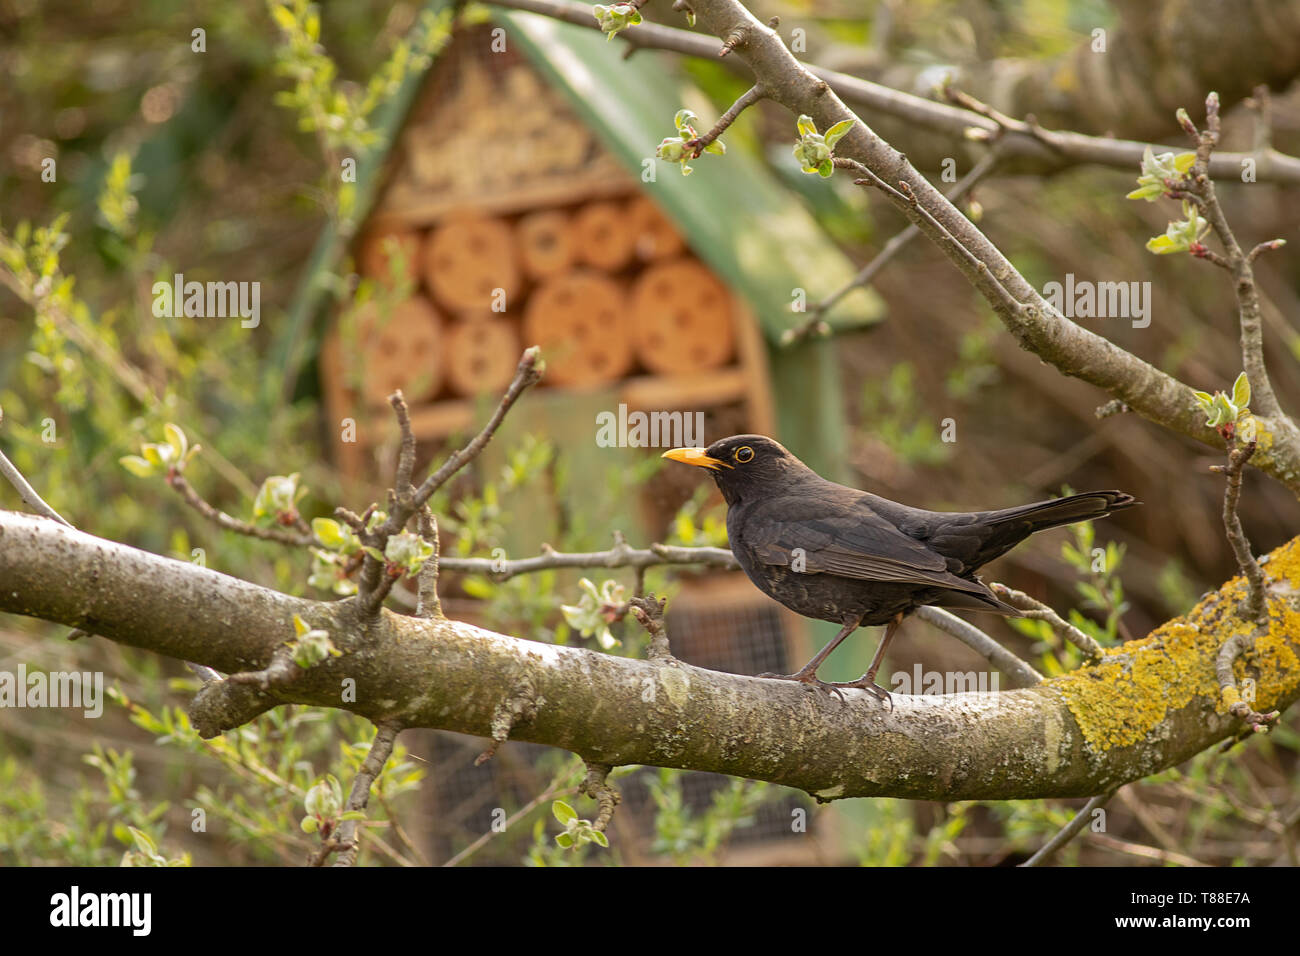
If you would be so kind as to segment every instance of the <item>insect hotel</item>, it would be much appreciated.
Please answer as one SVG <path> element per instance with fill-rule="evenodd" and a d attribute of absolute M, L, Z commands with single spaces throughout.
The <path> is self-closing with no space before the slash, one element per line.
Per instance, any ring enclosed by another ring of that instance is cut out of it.
<path fill-rule="evenodd" d="M 493 21 L 458 31 L 425 74 L 412 80 L 394 104 L 389 148 L 369 176 L 371 205 L 350 246 L 336 243 L 317 261 L 340 262 L 350 252 L 358 274 L 399 295 L 396 302 L 378 299 L 347 314 L 306 306 L 318 326 L 320 380 L 336 462 L 345 479 L 370 493 L 390 470 L 397 436 L 387 397 L 395 388 L 404 391 L 423 461 L 444 453 L 478 428 L 512 377 L 523 347 L 539 345 L 546 375 L 513 410 L 485 456 L 487 470 L 525 433 L 547 440 L 570 462 L 568 496 L 576 506 L 610 497 L 601 475 L 641 463 L 676 443 L 705 444 L 731 433 L 774 434 L 810 465 L 831 476 L 840 466 L 844 421 L 832 343 L 819 339 L 782 349 L 779 336 L 802 319 L 790 306 L 801 294 L 811 303 L 848 281 L 855 271 L 785 184 L 741 148 L 693 162 L 692 176 L 652 157 L 680 107 L 693 107 L 707 127 L 717 112 L 651 52 L 626 59 L 601 34 L 526 13 L 493 11 Z M 668 612 L 674 654 L 701 666 L 743 673 L 785 669 L 805 657 L 813 626 L 784 612 L 737 573 L 686 573 Z M 484 768 L 471 767 L 482 741 L 436 733 L 430 755 L 440 788 L 428 838 L 450 851 L 478 835 L 481 806 L 499 806 L 511 778 L 525 800 L 534 780 L 528 745 L 508 745 Z M 636 546 L 664 538 L 676 509 L 698 488 L 698 476 L 660 469 L 627 504 L 627 516 L 585 546 L 607 548 L 615 526 Z M 685 427 L 702 420 L 705 435 L 660 436 L 659 447 L 636 447 L 624 426 L 614 447 L 598 440 L 598 421 L 633 421 L 638 413 Z M 511 523 L 510 556 L 536 554 L 554 522 L 518 508 Z M 874 293 L 858 290 L 825 317 L 835 328 L 874 322 L 882 311 Z M 447 575 L 449 612 L 472 619 L 473 603 L 455 601 L 455 576 Z M 789 833 L 787 808 L 776 832 Z M 576 573 L 561 579 L 576 592 Z"/>

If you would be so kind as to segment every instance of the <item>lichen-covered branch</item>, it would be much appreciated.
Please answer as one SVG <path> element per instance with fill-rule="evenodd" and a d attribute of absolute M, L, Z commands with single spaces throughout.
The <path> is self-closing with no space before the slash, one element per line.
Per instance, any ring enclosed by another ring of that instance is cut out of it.
<path fill-rule="evenodd" d="M 989 694 L 895 696 L 894 711 L 882 709 L 866 694 L 850 689 L 843 704 L 793 685 L 716 672 L 677 662 L 635 660 L 508 636 L 447 618 L 421 619 L 386 611 L 367 618 L 352 600 L 312 602 L 63 527 L 50 520 L 0 510 L 0 610 L 84 628 L 107 639 L 231 673 L 265 668 L 293 628 L 294 613 L 327 632 L 342 655 L 328 657 L 287 685 L 236 685 L 232 690 L 248 698 L 241 709 L 204 687 L 191 708 L 192 721 L 210 737 L 278 704 L 295 703 L 350 710 L 370 719 L 491 737 L 499 706 L 528 681 L 536 714 L 511 726 L 510 738 L 568 749 L 590 762 L 610 765 L 645 764 L 726 773 L 800 788 L 823 800 L 872 795 L 944 800 L 1090 796 L 1180 762 L 1236 732 L 1240 725 L 1221 700 L 1215 665 L 1222 642 L 1255 626 L 1233 613 L 1246 585 L 1236 578 L 1148 637 L 1108 651 L 1102 662 L 1028 688 Z M 1274 591 L 1268 627 L 1254 639 L 1252 664 L 1258 710 L 1282 710 L 1300 695 L 1300 547 L 1300 538 L 1275 550 L 1263 567 Z M 342 698 L 342 686 L 355 687 L 355 700 Z"/>

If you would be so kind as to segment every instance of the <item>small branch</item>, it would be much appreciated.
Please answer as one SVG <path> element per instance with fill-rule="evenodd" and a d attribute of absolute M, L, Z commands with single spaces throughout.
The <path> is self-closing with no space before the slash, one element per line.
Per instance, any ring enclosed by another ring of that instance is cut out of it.
<path fill-rule="evenodd" d="M 539 381 L 543 371 L 539 349 L 535 346 L 524 351 L 513 379 L 485 426 L 465 447 L 455 452 L 416 489 L 411 484 L 415 446 L 404 399 L 399 391 L 389 397 L 403 435 L 395 483 L 398 487 L 390 491 L 388 516 L 383 525 L 370 532 L 362 528 L 358 533 L 364 545 L 383 552 L 390 537 L 401 532 L 435 492 L 460 470 L 481 453 L 500 426 L 505 416 L 525 389 Z M 372 618 L 377 614 L 400 572 L 367 554 L 363 562 L 358 584 L 358 602 L 366 616 Z"/>
<path fill-rule="evenodd" d="M 1244 253 L 1223 212 L 1210 171 L 1211 156 L 1220 139 L 1220 104 L 1218 94 L 1211 91 L 1206 100 L 1206 128 L 1199 131 L 1185 111 L 1178 111 L 1179 122 L 1196 145 L 1196 159 L 1183 189 L 1201 198 L 1204 216 L 1224 247 L 1226 257 L 1215 256 L 1208 250 L 1198 249 L 1195 254 L 1233 272 L 1239 312 L 1240 336 L 1243 365 L 1251 384 L 1253 396 L 1260 412 L 1268 416 L 1279 416 L 1283 413 L 1270 381 L 1265 364 L 1262 325 L 1262 309 L 1252 267 L 1253 260 L 1263 250 L 1257 245 L 1249 255 Z"/>
<path fill-rule="evenodd" d="M 824 315 L 854 289 L 867 286 L 884 267 L 922 231 L 914 222 L 892 237 L 875 257 L 869 262 L 847 283 L 824 298 L 809 310 L 808 316 L 801 324 L 786 331 L 781 338 L 781 345 L 789 346 L 805 339 L 815 333 L 820 335 L 829 334 L 829 328 L 823 321 Z M 999 161 L 997 153 L 990 150 L 945 196 L 954 203 L 962 198 L 995 169 Z"/>
<path fill-rule="evenodd" d="M 186 664 L 196 676 L 205 683 L 214 681 L 218 681 L 222 679 L 220 673 L 213 669 L 204 665 L 186 662 Z"/>
<path fill-rule="evenodd" d="M 232 673 L 221 682 L 230 687 L 241 685 L 255 686 L 264 692 L 274 687 L 285 687 L 291 684 L 302 675 L 304 669 L 293 660 L 293 652 L 286 643 L 277 647 L 268 666 L 261 670 Z"/>
<path fill-rule="evenodd" d="M 437 589 L 439 572 L 440 548 L 439 532 L 436 518 L 425 504 L 420 510 L 418 529 L 422 538 L 432 544 L 433 552 L 422 567 L 418 576 L 418 601 L 415 611 L 415 617 L 426 618 L 441 617 L 443 614 Z"/>
<path fill-rule="evenodd" d="M 756 84 L 739 97 L 708 132 L 701 136 L 687 142 L 684 146 L 692 149 L 694 158 L 700 157 L 707 147 L 713 143 L 739 116 L 747 108 L 751 107 L 767 95 L 760 86 Z"/>
<path fill-rule="evenodd" d="M 369 751 L 355 779 L 344 811 L 353 812 L 364 811 L 368 804 L 371 787 L 392 755 L 396 740 L 403 727 L 400 722 L 388 721 L 378 724 L 376 734 Z M 333 866 L 345 867 L 354 865 L 359 852 L 359 844 L 356 837 L 358 820 L 344 820 L 339 827 L 335 841 L 343 852 Z M 314 860 L 312 865 L 321 866 L 325 857 Z"/>
<path fill-rule="evenodd" d="M 525 351 L 517 367 L 515 376 L 486 425 L 466 446 L 449 457 L 439 469 L 422 483 L 415 495 L 413 502 L 414 508 L 422 505 L 453 476 L 481 453 L 500 426 L 505 416 L 523 392 L 541 379 L 544 367 L 541 363 L 539 349 L 534 345 Z"/>
<path fill-rule="evenodd" d="M 835 157 L 832 161 L 835 167 L 853 170 L 863 177 L 854 181 L 856 185 L 871 185 L 886 193 L 913 222 L 927 224 L 935 239 L 947 242 L 967 264 L 971 272 L 972 280 L 990 300 L 996 300 L 1012 314 L 1022 314 L 1025 308 L 992 273 L 988 266 L 935 217 L 931 212 L 919 203 L 911 187 L 904 181 L 900 181 L 898 190 L 886 183 L 863 163 L 850 158 Z"/>
<path fill-rule="evenodd" d="M 1249 732 L 1265 732 L 1270 724 L 1275 723 L 1281 713 L 1277 710 L 1267 713 L 1257 713 L 1241 695 L 1233 670 L 1236 659 L 1248 650 L 1253 648 L 1254 642 L 1253 636 L 1236 634 L 1224 642 L 1217 655 L 1215 669 L 1220 688 L 1221 698 L 1227 706 L 1229 713 L 1245 722 Z"/>
<path fill-rule="evenodd" d="M 586 762 L 587 773 L 579 788 L 581 793 L 596 800 L 599 807 L 598 817 L 593 824 L 594 829 L 604 831 L 611 820 L 617 806 L 621 801 L 621 794 L 607 779 L 609 774 L 613 769 L 611 765 L 594 762 Z"/>
<path fill-rule="evenodd" d="M 36 514 L 56 521 L 68 527 L 73 526 L 42 499 L 13 463 L 0 450 L 0 472 L 18 492 L 21 498 Z"/>
<path fill-rule="evenodd" d="M 925 621 L 959 640 L 988 660 L 998 670 L 1010 679 L 1013 687 L 1032 687 L 1044 679 L 1036 669 L 973 625 L 948 611 L 938 607 L 924 606 L 915 611 L 915 617 Z"/>
<path fill-rule="evenodd" d="M 518 691 L 498 704 L 493 713 L 490 724 L 491 732 L 491 740 L 486 750 L 475 759 L 475 766 L 482 765 L 494 756 L 501 744 L 505 742 L 514 726 L 521 721 L 533 719 L 536 715 L 538 702 L 536 693 L 531 683 L 525 678 Z"/>
<path fill-rule="evenodd" d="M 275 542 L 297 548 L 302 548 L 321 545 L 313 534 L 289 531 L 285 529 L 263 527 L 235 518 L 216 508 L 201 497 L 181 472 L 171 469 L 166 479 L 168 485 L 178 492 L 184 501 L 206 519 L 224 530 L 250 537 Z"/>
<path fill-rule="evenodd" d="M 542 554 L 526 558 L 506 560 L 468 557 L 442 557 L 439 563 L 442 570 L 486 575 L 497 581 L 505 581 L 517 575 L 558 568 L 629 568 L 641 572 L 648 568 L 665 565 L 694 565 L 733 570 L 740 567 L 731 551 L 723 548 L 670 546 L 656 543 L 644 549 L 633 549 L 623 541 L 612 549 L 596 552 L 558 552 L 544 545 Z"/>
<path fill-rule="evenodd" d="M 578 789 L 574 787 L 562 787 L 561 784 L 572 775 L 572 769 L 567 767 L 558 773 L 545 790 L 527 803 L 518 811 L 506 819 L 500 833 L 508 832 L 511 826 L 519 821 L 548 800 L 569 795 Z M 455 867 L 476 852 L 499 832 L 494 829 L 489 829 L 464 849 L 441 865 L 445 867 Z"/>
<path fill-rule="evenodd" d="M 1038 867 L 1050 858 L 1084 828 L 1091 820 L 1093 812 L 1101 807 L 1111 799 L 1118 788 L 1090 799 L 1074 818 L 1044 846 L 1020 866 L 1027 867 Z"/>
<path fill-rule="evenodd" d="M 1062 150 L 1050 132 L 1042 128 L 1031 115 L 1024 120 L 1018 120 L 1003 113 L 965 92 L 945 83 L 942 92 L 950 102 L 986 118 L 995 124 L 995 128 L 991 133 L 985 127 L 969 127 L 966 132 L 967 138 L 986 141 L 997 141 L 1009 134 L 1018 134 L 1034 139 L 1058 155 Z"/>
<path fill-rule="evenodd" d="M 648 660 L 675 664 L 676 660 L 671 653 L 669 641 L 664 621 L 664 610 L 666 606 L 666 599 L 656 599 L 652 593 L 641 597 L 634 597 L 627 603 L 639 623 L 646 629 L 650 636 L 650 643 L 647 653 Z"/>
<path fill-rule="evenodd" d="M 1247 263 L 1252 264 L 1259 255 L 1266 251 L 1270 251 L 1279 249 L 1286 245 L 1286 240 L 1280 238 L 1263 242 L 1256 245 L 1247 255 Z"/>
<path fill-rule="evenodd" d="M 1056 634 L 1074 645 L 1090 660 L 1100 660 L 1104 655 L 1104 650 L 1099 643 L 1081 630 L 1059 616 L 1052 608 L 1022 592 L 998 583 L 993 583 L 989 586 L 998 597 L 1022 611 L 1024 617 L 1046 621 Z"/>
<path fill-rule="evenodd" d="M 1226 533 L 1240 569 L 1248 584 L 1247 617 L 1262 626 L 1268 621 L 1264 574 L 1254 555 L 1238 516 L 1237 509 L 1241 491 L 1243 469 L 1256 450 L 1256 441 L 1251 441 L 1243 445 L 1239 444 L 1234 427 L 1226 436 L 1229 452 L 1227 466 L 1213 466 L 1212 470 L 1226 474 L 1227 478 L 1223 507 L 1223 521 Z"/>

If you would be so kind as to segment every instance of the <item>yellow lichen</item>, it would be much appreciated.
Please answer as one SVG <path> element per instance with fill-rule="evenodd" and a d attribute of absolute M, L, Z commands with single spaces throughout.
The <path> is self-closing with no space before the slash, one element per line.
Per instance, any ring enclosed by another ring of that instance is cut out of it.
<path fill-rule="evenodd" d="M 1255 626 L 1236 612 L 1248 593 L 1245 579 L 1239 576 L 1202 600 L 1192 611 L 1157 628 L 1148 637 L 1109 649 L 1101 662 L 1049 681 L 1044 685 L 1063 696 L 1090 747 L 1100 750 L 1136 744 L 1157 728 L 1169 713 L 1182 709 L 1199 696 L 1216 701 L 1218 712 L 1226 714 L 1232 701 L 1220 693 L 1214 665 L 1221 645 L 1236 634 L 1250 634 Z M 1300 591 L 1300 541 L 1299 537 L 1275 549 L 1264 566 L 1270 589 L 1268 631 L 1256 639 L 1253 651 L 1236 659 L 1234 671 L 1238 681 L 1255 675 L 1255 710 L 1266 711 L 1300 683 L 1300 661 L 1292 644 L 1300 635 L 1300 612 L 1290 592 Z"/>

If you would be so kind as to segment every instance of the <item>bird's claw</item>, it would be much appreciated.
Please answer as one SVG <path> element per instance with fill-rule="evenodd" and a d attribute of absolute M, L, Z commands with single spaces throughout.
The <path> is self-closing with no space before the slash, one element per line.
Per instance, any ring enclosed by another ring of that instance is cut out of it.
<path fill-rule="evenodd" d="M 865 675 L 853 682 L 841 682 L 830 685 L 835 688 L 852 688 L 864 690 L 876 697 L 880 701 L 888 703 L 891 711 L 893 710 L 892 696 L 888 691 L 875 684 L 873 679 Z"/>
<path fill-rule="evenodd" d="M 836 695 L 842 703 L 845 699 L 837 684 L 822 681 L 816 677 L 814 673 L 806 673 L 802 672 L 786 675 L 767 672 L 756 675 L 760 678 L 783 680 L 798 682 L 826 693 Z"/>

